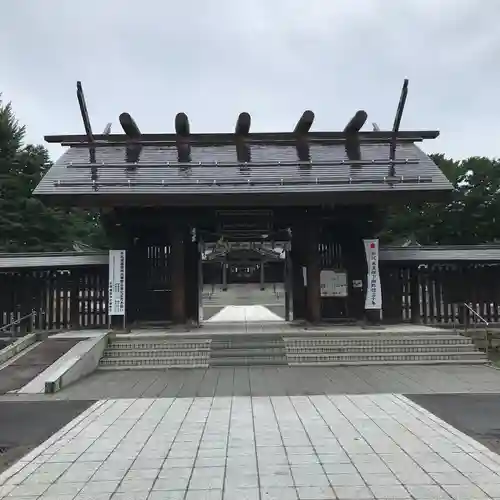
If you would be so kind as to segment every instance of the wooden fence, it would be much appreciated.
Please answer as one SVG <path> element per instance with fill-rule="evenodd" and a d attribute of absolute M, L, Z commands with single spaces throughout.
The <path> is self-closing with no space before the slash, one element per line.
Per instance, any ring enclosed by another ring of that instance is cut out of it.
<path fill-rule="evenodd" d="M 0 272 L 0 326 L 7 325 L 34 311 L 33 320 L 25 320 L 0 333 L 0 336 L 20 334 L 32 328 L 40 330 L 57 330 L 71 328 L 98 328 L 107 326 L 107 303 L 108 271 L 107 266 L 94 266 L 90 267 L 77 267 L 66 269 L 19 269 Z"/>
<path fill-rule="evenodd" d="M 442 264 L 408 265 L 392 262 L 381 266 L 381 275 L 383 302 L 383 316 L 385 321 L 396 322 L 412 322 L 433 325 L 447 325 L 477 323 L 482 321 L 464 305 L 468 305 L 489 323 L 500 323 L 500 265 L 483 263 L 463 264 Z"/>
<path fill-rule="evenodd" d="M 392 323 L 411 322 L 433 325 L 449 325 L 479 322 L 478 318 L 465 307 L 464 303 L 468 304 L 489 323 L 500 323 L 500 264 L 473 263 L 465 264 L 406 264 L 392 261 L 381 263 L 380 271 L 382 284 L 383 306 L 383 321 Z M 32 323 L 24 321 L 1 333 L 0 337 L 21 334 L 31 327 L 40 330 L 52 330 L 107 327 L 107 303 L 108 271 L 107 264 L 64 268 L 1 270 L 0 275 L 0 328 L 34 311 L 35 315 Z M 151 301 L 150 295 L 144 295 L 142 302 L 133 297 L 128 307 L 134 305 L 146 312 L 145 300 Z M 130 320 L 143 320 L 142 316 L 131 312 Z M 168 301 L 163 297 L 161 302 L 164 310 Z M 335 316 L 344 317 L 342 311 Z"/>

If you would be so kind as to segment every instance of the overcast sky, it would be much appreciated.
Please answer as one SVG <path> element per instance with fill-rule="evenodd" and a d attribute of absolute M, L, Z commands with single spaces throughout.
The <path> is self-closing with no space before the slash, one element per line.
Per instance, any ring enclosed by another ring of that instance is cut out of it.
<path fill-rule="evenodd" d="M 143 132 L 172 132 L 174 115 L 181 110 L 188 114 L 193 132 L 232 132 L 239 111 L 251 112 L 253 131 L 290 131 L 302 112 L 309 108 L 317 114 L 313 130 L 340 130 L 358 108 L 368 111 L 368 123 L 376 121 L 383 130 L 391 128 L 403 79 L 410 78 L 410 90 L 401 129 L 439 129 L 441 138 L 424 143 L 424 150 L 460 158 L 473 155 L 500 156 L 500 0 L 192 0 L 171 1 L 161 0 L 0 0 L 0 42 L 2 57 L 0 88 L 4 100 L 12 102 L 18 118 L 27 126 L 27 140 L 41 144 L 44 134 L 83 132 L 75 91 L 76 80 L 82 80 L 94 131 L 101 132 L 107 122 L 113 122 L 113 132 L 120 132 L 118 116 L 123 110 L 132 113 Z M 61 152 L 59 146 L 50 146 L 53 159 Z"/>

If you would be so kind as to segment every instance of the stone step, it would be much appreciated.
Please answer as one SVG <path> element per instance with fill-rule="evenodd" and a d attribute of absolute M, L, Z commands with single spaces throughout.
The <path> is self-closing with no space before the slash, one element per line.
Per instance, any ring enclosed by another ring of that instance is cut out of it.
<path fill-rule="evenodd" d="M 319 363 L 313 362 L 301 362 L 297 363 L 291 362 L 288 363 L 289 366 L 329 366 L 333 367 L 338 366 L 367 366 L 378 365 L 382 366 L 389 365 L 417 365 L 415 366 L 424 365 L 483 365 L 487 362 L 483 359 L 470 359 L 466 360 L 460 359 L 457 360 L 453 359 L 448 359 L 436 361 L 437 360 L 418 359 L 420 360 L 409 360 L 405 361 L 395 360 L 381 360 L 359 361 L 350 361 L 328 362 Z"/>
<path fill-rule="evenodd" d="M 282 357 L 286 355 L 286 349 L 283 347 L 278 347 L 274 348 L 258 348 L 250 349 L 246 348 L 234 349 L 227 349 L 213 350 L 212 348 L 211 355 L 211 359 L 217 358 L 240 357 L 268 357 L 277 356 Z"/>
<path fill-rule="evenodd" d="M 259 366 L 282 365 L 288 365 L 287 357 L 284 355 L 280 357 L 278 356 L 262 356 L 240 357 L 227 357 L 221 358 L 211 359 L 210 366 Z"/>
<path fill-rule="evenodd" d="M 159 349 L 122 349 L 106 348 L 103 354 L 103 357 L 118 358 L 133 358 L 131 357 L 148 358 L 154 357 L 161 358 L 197 357 L 208 357 L 210 353 L 210 348 L 202 349 L 185 349 L 181 350 Z"/>
<path fill-rule="evenodd" d="M 311 353 L 296 355 L 287 354 L 287 358 L 290 365 L 300 364 L 317 365 L 332 365 L 350 363 L 364 364 L 366 362 L 372 362 L 376 361 L 381 363 L 388 362 L 400 364 L 405 364 L 408 362 L 416 362 L 437 363 L 452 361 L 467 363 L 471 362 L 478 363 L 486 363 L 487 360 L 483 353 L 476 351 L 461 353 L 444 353 L 440 352 L 418 353 L 407 353 L 403 352 L 395 353 L 379 353 L 363 354 L 349 353 L 334 355 Z"/>
<path fill-rule="evenodd" d="M 447 352 L 474 352 L 474 346 L 467 344 L 417 344 L 413 345 L 394 345 L 374 346 L 362 346 L 342 345 L 314 347 L 287 347 L 287 354 L 313 353 L 324 354 L 347 353 L 370 353 L 374 352 L 381 353 L 393 353 L 402 352 L 406 353 Z"/>
<path fill-rule="evenodd" d="M 210 339 L 193 339 L 185 340 L 181 339 L 177 340 L 153 338 L 149 339 L 146 338 L 138 340 L 116 340 L 112 339 L 109 343 L 108 347 L 117 350 L 129 350 L 133 349 L 138 350 L 145 349 L 149 350 L 153 349 L 166 350 L 199 350 L 210 349 Z"/>
<path fill-rule="evenodd" d="M 312 337 L 284 337 L 285 345 L 292 347 L 310 347 L 334 346 L 338 345 L 345 346 L 371 346 L 376 347 L 390 345 L 441 345 L 445 344 L 454 345 L 473 345 L 473 341 L 467 337 L 448 335 L 419 335 L 415 336 L 341 336 L 337 337 L 333 336 Z"/>
<path fill-rule="evenodd" d="M 276 340 L 266 340 L 264 337 L 262 340 L 254 339 L 256 340 L 242 341 L 235 340 L 233 341 L 225 341 L 213 340 L 211 344 L 211 350 L 228 349 L 248 349 L 259 348 L 263 349 L 267 348 L 284 347 L 284 342 L 282 339 Z"/>
<path fill-rule="evenodd" d="M 99 365 L 99 369 L 114 368 L 126 369 L 133 368 L 149 368 L 153 369 L 162 368 L 189 368 L 208 367 L 209 363 L 209 356 L 203 357 L 179 356 L 174 358 L 160 357 L 138 357 L 115 357 L 117 358 L 105 357 L 101 358 Z"/>

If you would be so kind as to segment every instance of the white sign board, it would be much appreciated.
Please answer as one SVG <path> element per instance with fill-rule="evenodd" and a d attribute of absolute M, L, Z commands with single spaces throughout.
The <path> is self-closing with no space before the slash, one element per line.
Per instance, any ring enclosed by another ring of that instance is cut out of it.
<path fill-rule="evenodd" d="M 365 309 L 381 309 L 382 303 L 381 285 L 379 271 L 379 239 L 365 239 L 364 242 L 367 265 L 367 287 L 365 303 Z"/>
<path fill-rule="evenodd" d="M 347 297 L 348 293 L 347 276 L 346 272 L 338 270 L 325 270 L 321 270 L 320 278 L 321 294 L 322 297 Z"/>
<path fill-rule="evenodd" d="M 109 278 L 108 297 L 109 315 L 125 316 L 125 268 L 126 250 L 109 250 Z"/>

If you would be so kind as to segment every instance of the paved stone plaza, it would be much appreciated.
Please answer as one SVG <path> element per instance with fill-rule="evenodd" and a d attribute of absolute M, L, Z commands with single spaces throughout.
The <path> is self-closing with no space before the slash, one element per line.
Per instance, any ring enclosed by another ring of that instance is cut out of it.
<path fill-rule="evenodd" d="M 34 425 L 45 428 L 23 445 L 31 449 L 80 411 L 84 412 L 0 475 L 0 500 L 92 500 L 227 499 L 231 500 L 368 499 L 495 499 L 500 500 L 500 456 L 457 429 L 473 435 L 494 450 L 499 449 L 481 429 L 494 433 L 500 413 L 500 371 L 487 366 L 441 365 L 388 366 L 378 365 L 342 367 L 216 367 L 184 370 L 101 370 L 53 395 L 10 394 L 0 397 L 0 447 L 9 436 L 2 435 L 2 415 L 38 400 L 58 413 L 57 400 L 66 400 L 68 407 L 57 426 L 50 415 L 42 418 L 33 408 Z M 488 407 L 490 416 L 475 429 L 473 423 L 477 421 L 475 412 Z M 467 419 L 453 419 L 440 402 L 446 392 L 453 416 L 467 414 Z M 455 428 L 420 406 L 415 401 L 443 416 Z"/>
<path fill-rule="evenodd" d="M 374 394 L 379 393 L 424 394 L 449 393 L 492 394 L 500 392 L 500 370 L 482 366 L 440 365 L 421 366 L 415 365 L 388 366 L 379 365 L 375 366 L 329 367 L 238 367 L 206 368 L 183 370 L 158 370 L 96 371 L 88 377 L 51 396 L 43 398 L 84 400 L 154 397 L 266 396 L 333 394 Z M 19 400 L 21 395 L 3 396 L 3 399 Z"/>
<path fill-rule="evenodd" d="M 179 398 L 102 400 L 95 404 L 1 476 L 0 497 L 16 499 L 77 500 L 256 499 L 442 499 L 483 499 L 500 498 L 500 457 L 403 396 L 375 395 Z"/>

